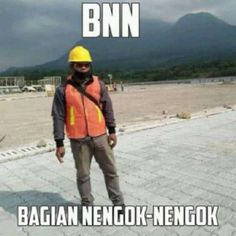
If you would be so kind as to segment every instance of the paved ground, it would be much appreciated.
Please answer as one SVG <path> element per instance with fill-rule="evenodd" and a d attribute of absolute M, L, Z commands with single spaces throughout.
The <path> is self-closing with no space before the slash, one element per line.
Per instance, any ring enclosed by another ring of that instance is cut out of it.
<path fill-rule="evenodd" d="M 78 203 L 78 195 L 75 185 L 75 173 L 71 154 L 68 149 L 65 162 L 62 166 L 55 160 L 53 152 L 5 163 L 0 164 L 0 235 L 8 236 L 17 235 L 30 235 L 34 236 L 41 235 L 69 235 L 73 236 L 82 235 L 178 235 L 220 235 L 224 236 L 236 235 L 236 125 L 236 110 L 225 113 L 200 119 L 190 120 L 157 128 L 126 134 L 119 137 L 119 144 L 115 151 L 120 176 L 121 184 L 127 204 L 148 205 L 150 209 L 152 205 L 170 205 L 174 204 L 183 205 L 219 205 L 219 227 L 155 227 L 150 224 L 146 227 L 27 227 L 21 228 L 16 226 L 16 206 L 23 204 L 39 205 L 44 204 L 48 205 Z M 104 185 L 103 177 L 95 162 L 92 164 L 92 185 L 97 204 L 109 204 Z"/>

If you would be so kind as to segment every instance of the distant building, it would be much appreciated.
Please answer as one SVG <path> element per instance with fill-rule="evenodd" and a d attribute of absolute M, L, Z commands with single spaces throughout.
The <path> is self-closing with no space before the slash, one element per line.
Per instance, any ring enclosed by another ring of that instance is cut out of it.
<path fill-rule="evenodd" d="M 25 78 L 22 76 L 11 76 L 7 77 L 0 77 L 0 86 L 19 86 L 21 89 L 25 84 Z"/>
<path fill-rule="evenodd" d="M 8 77 L 0 77 L 0 94 L 14 93 L 18 93 L 21 92 L 21 88 L 24 87 L 25 83 L 25 80 L 23 76 L 10 76 Z"/>
<path fill-rule="evenodd" d="M 55 85 L 53 86 L 58 87 L 61 83 L 61 77 L 59 76 L 52 76 L 48 77 L 46 77 L 42 78 L 44 79 L 38 80 L 38 84 L 41 85 L 45 90 L 45 86 L 48 85 Z"/>

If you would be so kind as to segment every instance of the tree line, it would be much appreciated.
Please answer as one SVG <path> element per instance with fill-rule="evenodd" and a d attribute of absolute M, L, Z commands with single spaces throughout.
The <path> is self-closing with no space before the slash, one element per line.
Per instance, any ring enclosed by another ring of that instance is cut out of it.
<path fill-rule="evenodd" d="M 113 74 L 113 81 L 136 82 L 159 81 L 198 78 L 222 77 L 227 76 L 232 76 L 236 75 L 236 60 L 225 60 L 223 61 L 197 62 L 190 63 L 171 66 L 163 66 L 148 70 L 129 70 L 125 71 L 107 70 L 100 71 L 95 69 L 94 73 L 100 76 L 105 82 L 109 83 L 109 79 L 108 74 Z M 41 70 L 31 70 L 25 69 L 18 70 L 16 69 L 9 72 L 1 73 L 1 76 L 24 76 L 26 80 L 37 80 L 41 79 L 45 76 L 61 76 L 64 81 L 70 71 L 65 68 L 61 69 Z"/>

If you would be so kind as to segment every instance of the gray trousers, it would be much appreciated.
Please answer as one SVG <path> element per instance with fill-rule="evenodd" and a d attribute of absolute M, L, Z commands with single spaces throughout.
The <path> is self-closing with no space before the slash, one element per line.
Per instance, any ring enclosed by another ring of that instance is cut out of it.
<path fill-rule="evenodd" d="M 120 190 L 119 183 L 119 178 L 117 174 L 113 152 L 108 142 L 108 138 L 106 134 L 101 136 L 87 140 L 71 140 L 71 147 L 74 159 L 77 172 L 77 185 L 81 198 L 81 203 L 85 205 L 93 205 L 94 198 L 91 192 L 90 173 L 90 168 L 93 155 L 96 161 L 103 172 L 108 195 L 110 199 L 114 205 L 119 205 L 124 204 L 123 194 Z"/>

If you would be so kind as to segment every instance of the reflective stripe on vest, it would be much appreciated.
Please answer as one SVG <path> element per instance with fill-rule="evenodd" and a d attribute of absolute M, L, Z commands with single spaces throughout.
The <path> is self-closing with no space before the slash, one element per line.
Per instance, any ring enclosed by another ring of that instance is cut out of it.
<path fill-rule="evenodd" d="M 72 85 L 68 84 L 65 89 L 66 111 L 66 130 L 68 138 L 75 139 L 83 138 L 87 136 L 95 137 L 106 133 L 106 126 L 104 117 L 99 107 L 93 102 L 85 96 L 80 94 Z M 90 94 L 98 101 L 100 101 L 100 94 L 101 90 L 99 80 L 97 76 L 93 76 L 93 82 L 86 86 L 86 92 Z"/>

